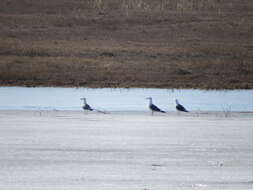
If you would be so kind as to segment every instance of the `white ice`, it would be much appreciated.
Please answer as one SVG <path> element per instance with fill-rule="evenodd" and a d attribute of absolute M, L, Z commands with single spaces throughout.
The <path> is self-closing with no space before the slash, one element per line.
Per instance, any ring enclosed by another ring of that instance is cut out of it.
<path fill-rule="evenodd" d="M 150 115 L 150 112 L 114 112 L 110 114 L 88 113 L 76 111 L 0 111 L 0 190 L 141 190 L 145 189 L 152 190 L 170 190 L 201 189 L 208 190 L 253 190 L 253 115 L 249 113 L 235 113 L 225 118 L 223 112 L 198 115 L 184 114 L 179 115 L 175 113 Z"/>

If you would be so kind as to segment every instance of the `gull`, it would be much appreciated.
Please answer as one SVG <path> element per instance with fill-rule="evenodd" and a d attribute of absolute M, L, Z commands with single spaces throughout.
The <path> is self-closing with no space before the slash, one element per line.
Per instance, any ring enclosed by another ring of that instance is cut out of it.
<path fill-rule="evenodd" d="M 150 97 L 145 98 L 149 100 L 149 108 L 151 111 L 153 116 L 154 112 L 157 112 L 166 113 L 166 112 L 160 109 L 155 105 L 152 103 L 152 98 Z"/>
<path fill-rule="evenodd" d="M 81 98 L 81 100 L 85 101 L 83 102 L 83 106 L 82 107 L 84 111 L 92 111 L 94 110 L 90 107 L 91 106 L 87 104 L 86 98 Z"/>
<path fill-rule="evenodd" d="M 81 98 L 81 100 L 85 101 L 83 103 L 83 107 L 82 105 L 83 110 L 88 112 L 89 111 L 96 111 L 100 113 L 107 114 L 108 112 L 103 111 L 96 109 L 90 108 L 92 107 L 88 104 L 87 103 L 86 98 Z"/>
<path fill-rule="evenodd" d="M 185 112 L 190 112 L 184 108 L 178 101 L 176 98 L 176 108 L 178 111 Z"/>

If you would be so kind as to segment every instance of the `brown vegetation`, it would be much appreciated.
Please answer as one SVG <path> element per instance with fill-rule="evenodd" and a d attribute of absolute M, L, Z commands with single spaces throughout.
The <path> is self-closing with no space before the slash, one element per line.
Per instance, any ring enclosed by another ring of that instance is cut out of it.
<path fill-rule="evenodd" d="M 144 87 L 177 88 L 228 89 L 253 89 L 253 1 L 249 0 L 163 0 L 156 1 L 146 0 L 77 0 L 73 1 L 65 0 L 45 0 L 41 1 L 25 0 L 0 0 L 0 85 L 43 86 L 74 86 L 97 87 Z"/>

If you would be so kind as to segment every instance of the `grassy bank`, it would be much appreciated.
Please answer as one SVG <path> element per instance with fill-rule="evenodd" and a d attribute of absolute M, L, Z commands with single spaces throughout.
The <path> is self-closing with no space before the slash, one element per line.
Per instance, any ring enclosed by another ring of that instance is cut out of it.
<path fill-rule="evenodd" d="M 228 89 L 248 89 L 253 87 L 253 2 L 249 0 L 240 1 L 212 0 L 208 1 L 196 0 L 189 1 L 181 0 L 162 0 L 158 1 L 140 0 L 77 0 L 73 1 L 65 0 L 46 0 L 42 1 L 22 0 L 1 0 L 0 6 L 0 82 L 2 86 L 8 85 L 35 86 L 75 86 L 98 87 L 144 87 L 177 88 Z"/>

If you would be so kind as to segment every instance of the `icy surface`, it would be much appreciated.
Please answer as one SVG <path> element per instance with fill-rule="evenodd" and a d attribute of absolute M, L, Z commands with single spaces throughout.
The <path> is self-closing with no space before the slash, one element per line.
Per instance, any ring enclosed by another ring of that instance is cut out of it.
<path fill-rule="evenodd" d="M 225 190 L 253 190 L 253 114 L 234 113 L 229 117 L 224 117 L 223 113 L 196 115 L 176 115 L 175 113 L 151 115 L 147 112 L 118 112 L 107 114 L 91 113 L 87 114 L 77 111 L 0 111 L 0 189 L 7 190 L 139 190 L 145 189 L 152 190 L 182 190 L 186 189 Z"/>
<path fill-rule="evenodd" d="M 177 90 L 155 89 L 107 89 L 71 88 L 33 88 L 11 87 L 0 87 L 0 110 L 77 110 L 81 110 L 82 101 L 79 99 L 82 97 L 86 97 L 91 106 L 98 109 L 110 111 L 145 111 L 147 108 L 147 102 L 146 97 L 152 97 L 155 104 L 162 109 L 168 111 L 175 111 L 175 99 L 177 98 L 187 109 L 197 111 L 253 111 L 253 90 L 214 91 L 192 90 Z"/>

